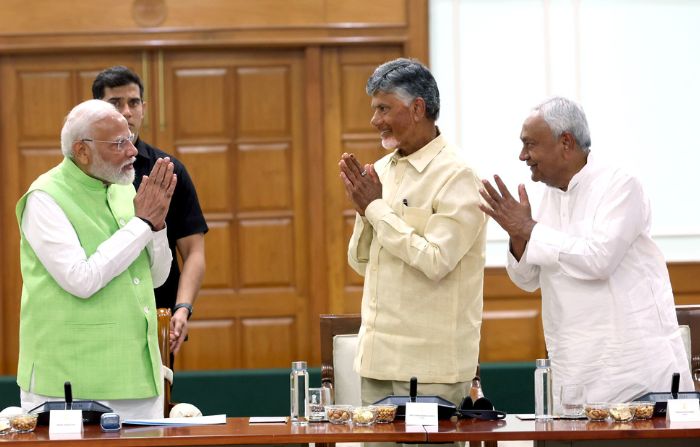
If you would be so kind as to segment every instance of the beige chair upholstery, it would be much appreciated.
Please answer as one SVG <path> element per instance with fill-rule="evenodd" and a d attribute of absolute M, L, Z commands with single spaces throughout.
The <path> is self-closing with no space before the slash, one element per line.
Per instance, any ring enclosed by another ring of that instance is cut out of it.
<path fill-rule="evenodd" d="M 695 386 L 695 391 L 700 391 L 700 305 L 679 305 L 675 307 L 679 326 L 688 326 L 690 330 L 689 342 L 686 346 L 686 350 L 690 350 L 690 357 L 691 371 Z"/>
<path fill-rule="evenodd" d="M 357 406 L 361 406 L 360 376 L 354 371 L 353 366 L 354 359 L 357 351 L 358 338 L 358 334 L 341 334 L 333 336 L 333 357 L 334 379 L 335 404 L 347 404 Z"/>

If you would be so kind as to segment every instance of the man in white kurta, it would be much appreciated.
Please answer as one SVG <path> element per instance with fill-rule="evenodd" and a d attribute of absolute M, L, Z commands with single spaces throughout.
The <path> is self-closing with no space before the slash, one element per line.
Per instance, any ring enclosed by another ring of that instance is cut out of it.
<path fill-rule="evenodd" d="M 649 202 L 638 179 L 621 170 L 601 165 L 589 151 L 590 141 L 585 115 L 579 105 L 564 98 L 553 98 L 537 107 L 523 125 L 521 159 L 530 166 L 533 180 L 548 184 L 541 205 L 533 221 L 524 187 L 520 184 L 520 201 L 515 201 L 497 176 L 498 193 L 487 181 L 482 194 L 490 207 L 483 207 L 511 236 L 507 270 L 512 281 L 527 292 L 541 289 L 543 325 L 547 350 L 553 369 L 553 388 L 556 408 L 561 384 L 584 383 L 587 401 L 628 401 L 652 391 L 669 391 L 673 372 L 681 373 L 681 390 L 693 390 L 693 385 L 677 322 L 672 291 L 664 258 L 650 236 L 651 216 Z"/>

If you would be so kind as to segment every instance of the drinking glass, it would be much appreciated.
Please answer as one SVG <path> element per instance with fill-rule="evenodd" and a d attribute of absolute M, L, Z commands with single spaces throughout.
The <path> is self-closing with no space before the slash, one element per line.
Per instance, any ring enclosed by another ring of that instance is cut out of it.
<path fill-rule="evenodd" d="M 325 420 L 325 414 L 324 407 L 331 404 L 330 393 L 330 389 L 322 387 L 320 388 L 309 388 L 309 402 L 308 400 L 309 408 L 309 421 L 321 421 Z"/>
<path fill-rule="evenodd" d="M 585 396 L 585 387 L 581 384 L 564 384 L 561 388 L 561 392 L 560 396 L 561 400 L 562 416 L 565 417 L 569 417 L 573 418 L 582 416 L 584 412 Z"/>

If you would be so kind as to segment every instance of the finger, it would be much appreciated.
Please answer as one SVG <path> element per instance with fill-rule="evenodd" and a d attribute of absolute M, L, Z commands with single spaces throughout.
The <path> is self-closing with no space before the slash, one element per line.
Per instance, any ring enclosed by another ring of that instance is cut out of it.
<path fill-rule="evenodd" d="M 489 216 L 493 218 L 494 216 L 494 211 L 490 208 L 480 203 L 478 206 L 480 210 Z"/>
<path fill-rule="evenodd" d="M 497 202 L 502 199 L 502 198 L 498 192 L 491 184 L 488 180 L 483 180 L 482 183 L 484 186 L 484 188 L 490 197 L 490 199 L 496 202 Z"/>
<path fill-rule="evenodd" d="M 162 183 L 163 187 L 167 187 L 168 186 L 172 183 L 173 179 L 174 167 L 174 163 L 170 162 L 167 164 L 167 168 Z"/>
<path fill-rule="evenodd" d="M 524 184 L 520 184 L 518 187 L 519 196 L 520 202 L 522 205 L 530 206 L 529 199 L 526 189 Z"/>
<path fill-rule="evenodd" d="M 363 170 L 362 166 L 353 154 L 350 154 L 349 165 L 349 166 L 352 170 L 357 176 L 361 176 L 361 173 Z"/>
<path fill-rule="evenodd" d="M 497 185 L 502 197 L 505 199 L 513 199 L 505 184 L 502 180 L 498 175 L 494 175 L 494 179 L 496 184 Z"/>
<path fill-rule="evenodd" d="M 489 194 L 485 189 L 480 189 L 479 192 L 482 197 L 487 204 L 489 205 L 491 209 L 495 208 L 498 204 L 497 203 Z"/>
<path fill-rule="evenodd" d="M 171 198 L 174 192 L 177 182 L 177 175 L 173 173 L 171 176 L 170 183 L 166 191 L 166 197 Z"/>
<path fill-rule="evenodd" d="M 149 178 L 147 175 L 143 175 L 142 178 L 142 180 L 139 186 L 137 193 L 138 194 L 142 193 L 142 191 L 147 187 L 145 186 L 148 182 Z"/>

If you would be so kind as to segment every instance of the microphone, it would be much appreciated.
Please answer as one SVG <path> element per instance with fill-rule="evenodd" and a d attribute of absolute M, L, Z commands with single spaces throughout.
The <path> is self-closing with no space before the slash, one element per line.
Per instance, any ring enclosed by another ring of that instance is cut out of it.
<path fill-rule="evenodd" d="M 64 392 L 66 409 L 68 410 L 72 410 L 72 404 L 73 400 L 72 395 L 72 387 L 70 381 L 66 381 L 64 384 Z"/>
<path fill-rule="evenodd" d="M 410 382 L 410 401 L 412 402 L 416 402 L 417 392 L 417 378 L 415 377 L 411 377 Z"/>

